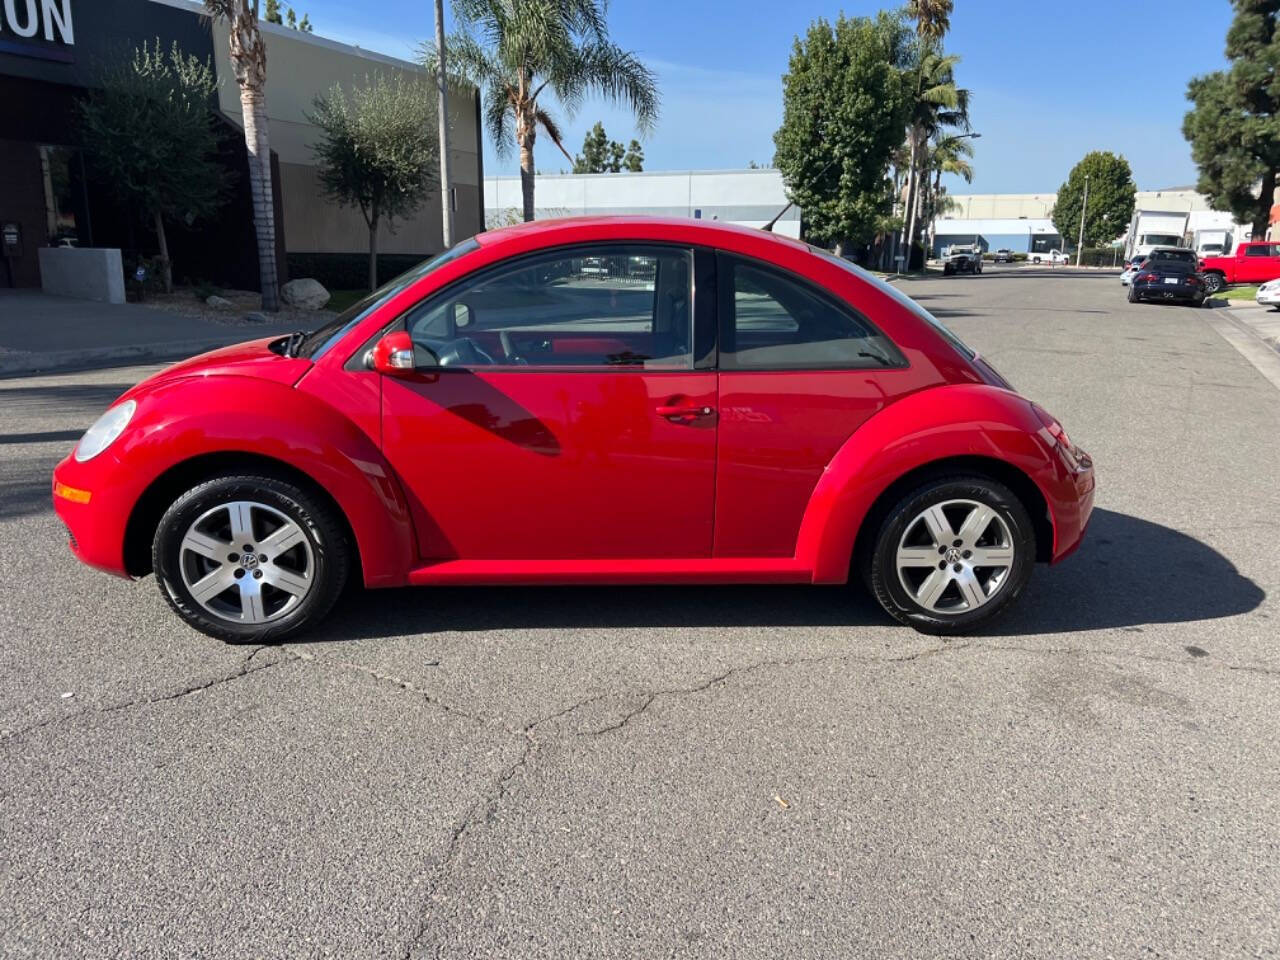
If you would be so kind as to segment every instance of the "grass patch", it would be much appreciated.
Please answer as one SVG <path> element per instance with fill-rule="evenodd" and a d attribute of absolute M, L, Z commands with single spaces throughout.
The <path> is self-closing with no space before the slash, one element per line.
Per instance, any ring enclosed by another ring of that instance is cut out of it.
<path fill-rule="evenodd" d="M 369 291 L 361 289 L 330 290 L 330 299 L 325 308 L 339 313 L 345 310 L 358 301 L 368 295 Z"/>
<path fill-rule="evenodd" d="M 1223 298 L 1229 300 L 1244 300 L 1253 301 L 1256 297 L 1259 285 L 1246 285 L 1234 286 L 1213 295 L 1216 298 Z"/>

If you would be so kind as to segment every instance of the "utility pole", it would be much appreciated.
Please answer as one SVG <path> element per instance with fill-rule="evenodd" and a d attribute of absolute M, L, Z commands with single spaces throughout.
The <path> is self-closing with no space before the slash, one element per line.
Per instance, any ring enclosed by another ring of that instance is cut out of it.
<path fill-rule="evenodd" d="M 1083 247 L 1083 238 L 1085 223 L 1085 215 L 1087 208 L 1089 177 L 1086 173 L 1085 177 L 1084 192 L 1082 207 L 1080 231 L 1078 243 L 1076 268 L 1081 266 L 1082 253 Z"/>
<path fill-rule="evenodd" d="M 445 249 L 452 247 L 454 242 L 454 230 L 448 137 L 448 102 L 443 0 L 435 0 L 435 33 L 437 56 L 436 78 L 438 89 L 437 109 L 438 113 L 438 130 L 443 239 Z"/>

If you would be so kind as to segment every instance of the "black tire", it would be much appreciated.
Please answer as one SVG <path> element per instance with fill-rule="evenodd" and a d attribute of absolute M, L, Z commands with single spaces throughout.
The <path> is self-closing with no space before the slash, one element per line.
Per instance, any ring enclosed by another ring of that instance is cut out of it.
<path fill-rule="evenodd" d="M 227 475 L 211 479 L 187 491 L 170 506 L 159 523 L 153 541 L 153 566 L 160 591 L 174 611 L 189 625 L 208 635 L 232 643 L 260 643 L 292 637 L 314 626 L 332 609 L 348 578 L 351 552 L 344 525 L 331 506 L 321 497 L 275 476 Z M 182 541 L 193 524 L 212 509 L 238 501 L 251 501 L 284 516 L 303 532 L 309 552 L 310 587 L 303 598 L 276 618 L 263 623 L 241 623 L 216 615 L 194 598 L 183 577 Z"/>
<path fill-rule="evenodd" d="M 1018 598 L 1030 578 L 1036 555 L 1036 541 L 1033 525 L 1025 507 L 1013 492 L 1001 483 L 980 475 L 952 475 L 931 480 L 904 496 L 883 518 L 870 549 L 861 559 L 863 576 L 874 596 L 889 615 L 921 632 L 936 635 L 956 635 L 969 632 L 999 616 Z M 1007 528 L 1014 552 L 1013 560 L 997 590 L 976 609 L 947 614 L 928 609 L 917 602 L 902 583 L 896 563 L 898 545 L 920 514 L 931 506 L 955 500 L 975 501 L 992 509 Z"/>
<path fill-rule="evenodd" d="M 1127 298 L 1129 303 L 1136 303 L 1140 302 L 1140 296 L 1131 284 L 1128 290 Z"/>
<path fill-rule="evenodd" d="M 1225 279 L 1223 275 L 1215 272 L 1209 272 L 1204 275 L 1204 279 L 1206 294 L 1210 296 L 1219 292 L 1226 287 Z"/>

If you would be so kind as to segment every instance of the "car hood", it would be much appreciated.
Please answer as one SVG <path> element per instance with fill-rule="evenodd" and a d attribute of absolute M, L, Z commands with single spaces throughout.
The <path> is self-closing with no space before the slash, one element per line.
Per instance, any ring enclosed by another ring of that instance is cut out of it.
<path fill-rule="evenodd" d="M 240 376 L 267 380 L 289 385 L 295 384 L 312 364 L 308 359 L 282 356 L 269 346 L 281 340 L 278 335 L 223 347 L 174 364 L 159 371 L 141 382 L 124 394 L 121 399 L 152 388 L 160 384 L 186 378 L 217 376 Z"/>

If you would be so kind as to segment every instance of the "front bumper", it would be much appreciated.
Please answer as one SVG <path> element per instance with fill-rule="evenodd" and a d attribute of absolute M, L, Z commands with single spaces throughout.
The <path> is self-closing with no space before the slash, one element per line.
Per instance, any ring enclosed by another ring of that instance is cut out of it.
<path fill-rule="evenodd" d="M 1260 289 L 1256 295 L 1255 299 L 1258 304 L 1263 305 L 1280 305 L 1280 288 L 1263 292 Z"/>
<path fill-rule="evenodd" d="M 53 505 L 56 513 L 68 530 L 70 549 L 77 558 L 88 565 L 120 577 L 128 577 L 124 559 L 125 530 L 136 499 L 131 483 L 117 483 L 118 464 L 109 451 L 85 463 L 78 463 L 71 454 L 56 466 L 53 475 Z"/>

